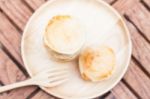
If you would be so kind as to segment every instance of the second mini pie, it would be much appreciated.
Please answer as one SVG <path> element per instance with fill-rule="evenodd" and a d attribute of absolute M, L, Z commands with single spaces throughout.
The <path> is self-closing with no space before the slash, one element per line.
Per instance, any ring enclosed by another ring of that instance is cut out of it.
<path fill-rule="evenodd" d="M 81 75 L 83 79 L 92 81 L 96 82 L 94 81 L 99 81 L 109 78 L 112 74 L 114 70 L 116 61 L 115 55 L 114 51 L 110 48 L 106 46 L 99 46 L 95 47 L 90 48 L 92 47 L 90 47 L 85 49 L 81 54 L 79 58 L 79 66 Z"/>

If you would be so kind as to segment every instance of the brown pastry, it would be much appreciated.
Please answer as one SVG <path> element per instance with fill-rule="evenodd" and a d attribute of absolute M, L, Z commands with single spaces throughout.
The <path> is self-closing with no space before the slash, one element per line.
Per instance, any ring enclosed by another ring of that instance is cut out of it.
<path fill-rule="evenodd" d="M 110 48 L 105 46 L 100 46 L 102 47 L 87 48 L 82 52 L 79 58 L 79 66 L 82 78 L 86 80 L 95 81 L 100 81 L 110 77 L 112 75 L 115 65 L 115 55 L 114 51 Z"/>
<path fill-rule="evenodd" d="M 55 16 L 50 20 L 48 26 L 47 24 L 46 30 L 44 34 L 44 43 L 51 54 L 56 58 L 62 60 L 70 60 L 74 58 L 79 52 L 83 45 L 85 41 L 85 32 L 83 28 L 78 19 L 67 15 L 63 15 L 65 16 Z"/>

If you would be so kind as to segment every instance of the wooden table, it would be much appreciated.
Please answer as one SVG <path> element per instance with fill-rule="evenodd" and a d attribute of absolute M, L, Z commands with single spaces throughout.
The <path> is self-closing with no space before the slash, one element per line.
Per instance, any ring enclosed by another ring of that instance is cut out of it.
<path fill-rule="evenodd" d="M 129 67 L 127 72 L 123 78 L 118 85 L 114 87 L 111 91 L 100 97 L 96 98 L 97 99 L 133 99 L 150 99 L 150 0 L 104 0 L 111 5 L 117 10 L 119 11 L 122 16 L 123 16 L 130 31 L 131 37 L 132 37 L 133 47 L 132 59 Z M 21 81 L 27 79 L 29 76 L 25 69 L 20 53 L 20 47 L 22 32 L 28 20 L 34 11 L 44 3 L 47 1 L 45 0 L 0 0 L 0 85 L 5 85 Z M 16 89 L 0 94 L 0 99 L 57 99 L 57 98 L 47 94 L 39 88 L 35 86 L 31 86 L 29 87 L 25 87 Z"/>

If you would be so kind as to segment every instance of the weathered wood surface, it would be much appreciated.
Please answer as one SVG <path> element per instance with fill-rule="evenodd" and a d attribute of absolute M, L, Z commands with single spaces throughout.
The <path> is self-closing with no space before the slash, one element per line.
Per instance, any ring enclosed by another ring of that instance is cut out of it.
<path fill-rule="evenodd" d="M 133 50 L 132 59 L 128 70 L 124 77 L 120 82 L 120 83 L 113 88 L 110 92 L 103 96 L 102 96 L 98 98 L 115 99 L 136 99 L 140 98 L 145 99 L 150 99 L 150 93 L 149 95 L 150 89 L 150 54 L 149 56 L 150 48 L 150 0 L 103 0 L 110 4 L 123 16 L 126 23 L 129 29 L 131 36 L 133 44 Z M 0 0 L 0 45 L 2 45 L 0 48 L 0 85 L 4 85 L 16 82 L 27 79 L 28 75 L 25 70 L 24 65 L 21 59 L 20 50 L 20 44 L 22 33 L 23 30 L 28 20 L 34 11 L 38 8 L 44 3 L 48 1 L 46 0 Z M 30 87 L 26 87 L 12 90 L 12 91 L 7 92 L 0 94 L 0 99 L 57 99 L 57 98 L 50 95 L 49 95 L 37 87 L 36 86 L 32 86 Z"/>
<path fill-rule="evenodd" d="M 26 78 L 26 77 L 23 73 L 17 66 L 6 54 L 1 48 L 0 51 L 0 80 L 1 84 L 6 85 L 12 83 L 13 83 L 27 79 Z M 0 99 L 24 99 L 28 97 L 33 91 L 36 88 L 32 87 L 23 87 L 25 88 L 21 88 L 10 91 L 9 92 L 0 94 Z"/>
<path fill-rule="evenodd" d="M 111 92 L 113 92 L 107 96 L 106 99 L 137 99 L 137 97 L 125 86 L 127 85 L 124 85 L 121 81 L 114 89 L 113 88 Z"/>

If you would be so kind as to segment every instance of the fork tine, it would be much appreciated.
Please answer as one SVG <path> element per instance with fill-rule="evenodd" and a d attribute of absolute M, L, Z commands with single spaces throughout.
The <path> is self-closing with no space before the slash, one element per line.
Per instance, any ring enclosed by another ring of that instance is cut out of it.
<path fill-rule="evenodd" d="M 66 67 L 62 67 L 60 68 L 56 67 L 54 68 L 50 68 L 52 69 L 48 68 L 41 72 L 36 76 L 35 75 L 35 80 L 38 80 L 36 81 L 40 80 L 39 82 L 39 86 L 40 85 L 47 87 L 53 87 L 62 83 L 66 81 L 68 76 L 69 76 L 67 72 L 68 72 L 68 68 Z M 42 79 L 42 83 L 41 81 Z"/>

